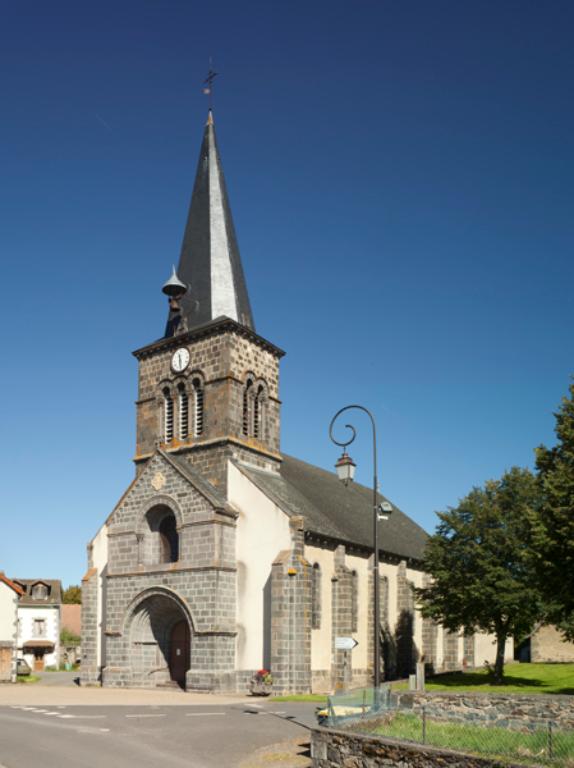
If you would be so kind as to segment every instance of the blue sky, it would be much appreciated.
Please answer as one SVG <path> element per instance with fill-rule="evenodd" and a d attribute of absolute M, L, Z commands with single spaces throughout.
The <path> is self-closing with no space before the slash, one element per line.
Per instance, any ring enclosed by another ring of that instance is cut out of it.
<path fill-rule="evenodd" d="M 211 54 L 217 71 L 214 118 L 258 332 L 288 352 L 282 363 L 282 450 L 330 469 L 339 455 L 326 434 L 330 418 L 339 407 L 355 401 L 373 409 L 378 423 L 382 490 L 428 531 L 435 526 L 434 512 L 454 504 L 473 487 L 515 465 L 532 466 L 534 446 L 553 442 L 554 412 L 574 370 L 573 345 L 574 63 L 572 2 L 422 0 L 330 2 L 66 2 L 4 3 L 0 63 L 3 79 L 0 131 L 0 245 L 3 263 L 2 320 L 2 527 L 0 565 L 10 576 L 62 578 L 66 584 L 78 582 L 86 568 L 85 547 L 133 477 L 136 363 L 129 352 L 161 336 L 167 310 L 160 289 L 178 257 L 207 107 L 201 88 Z M 358 437 L 350 452 L 358 463 L 358 479 L 369 484 L 372 473 L 368 424 L 357 414 Z"/>

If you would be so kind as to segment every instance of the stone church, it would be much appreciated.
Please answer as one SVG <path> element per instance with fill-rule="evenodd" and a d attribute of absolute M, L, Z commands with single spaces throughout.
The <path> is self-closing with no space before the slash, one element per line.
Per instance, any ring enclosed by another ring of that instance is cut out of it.
<path fill-rule="evenodd" d="M 293 692 L 322 691 L 370 683 L 373 673 L 374 641 L 372 515 L 371 491 L 355 483 L 343 488 L 336 475 L 280 452 L 279 366 L 284 352 L 256 332 L 238 247 L 211 112 L 206 123 L 178 267 L 163 287 L 170 306 L 164 335 L 134 352 L 139 365 L 135 477 L 88 547 L 89 567 L 82 584 L 82 682 L 111 686 L 148 687 L 178 685 L 188 690 L 245 691 L 256 670 L 270 669 L 275 691 Z M 382 678 L 407 675 L 421 656 L 437 670 L 484 663 L 494 650 L 488 637 L 450 634 L 416 612 L 411 586 L 425 583 L 420 561 L 427 534 L 393 504 L 392 515 L 382 526 L 378 565 Z M 351 652 L 335 649 L 335 637 L 353 637 L 358 643 Z"/>

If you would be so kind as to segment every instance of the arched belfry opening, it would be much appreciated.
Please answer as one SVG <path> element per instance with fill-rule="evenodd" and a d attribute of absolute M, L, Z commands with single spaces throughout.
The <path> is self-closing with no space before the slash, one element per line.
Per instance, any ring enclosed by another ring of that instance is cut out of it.
<path fill-rule="evenodd" d="M 179 560 L 179 535 L 175 513 L 166 504 L 158 504 L 147 511 L 145 516 L 147 524 L 144 536 L 144 543 L 143 562 L 148 565 L 174 563 Z"/>
<path fill-rule="evenodd" d="M 145 687 L 171 685 L 176 685 L 184 689 L 186 684 L 186 674 L 190 666 L 192 635 L 192 627 L 187 611 L 179 600 L 167 591 L 154 591 L 143 597 L 134 608 L 129 619 L 129 657 L 133 684 Z"/>

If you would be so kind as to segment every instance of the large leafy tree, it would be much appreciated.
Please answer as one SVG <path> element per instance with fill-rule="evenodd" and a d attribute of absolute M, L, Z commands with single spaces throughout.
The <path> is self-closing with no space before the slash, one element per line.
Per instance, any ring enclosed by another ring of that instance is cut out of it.
<path fill-rule="evenodd" d="M 574 640 L 574 382 L 569 386 L 569 397 L 564 397 L 556 416 L 557 443 L 553 448 L 539 447 L 537 451 L 537 469 L 543 495 L 543 501 L 537 523 L 535 541 L 535 553 L 540 583 L 548 603 L 548 618 L 556 623 L 564 632 L 568 639 Z"/>
<path fill-rule="evenodd" d="M 489 481 L 482 487 L 474 488 L 456 507 L 439 514 L 440 522 L 434 535 L 430 537 L 424 556 L 424 567 L 433 579 L 428 587 L 415 590 L 423 615 L 441 622 L 449 630 L 482 631 L 494 634 L 496 638 L 496 658 L 494 670 L 494 681 L 501 684 L 503 677 L 505 644 L 509 637 L 526 635 L 541 614 L 541 601 L 534 574 L 530 551 L 531 522 L 539 504 L 539 483 L 529 470 L 513 468 L 499 480 Z"/>

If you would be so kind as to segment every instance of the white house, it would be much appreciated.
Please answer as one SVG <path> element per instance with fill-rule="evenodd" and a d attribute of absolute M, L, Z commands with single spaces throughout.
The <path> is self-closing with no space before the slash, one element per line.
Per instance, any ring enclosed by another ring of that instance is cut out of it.
<path fill-rule="evenodd" d="M 48 667 L 58 665 L 59 651 L 61 590 L 61 582 L 57 580 L 35 579 L 14 579 L 15 583 L 23 592 L 18 605 L 18 654 L 25 659 L 33 670 L 40 671 Z"/>
<path fill-rule="evenodd" d="M 4 572 L 0 571 L 0 682 L 16 682 L 16 664 L 18 616 L 18 601 L 23 592 L 21 588 L 5 576 Z"/>

